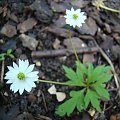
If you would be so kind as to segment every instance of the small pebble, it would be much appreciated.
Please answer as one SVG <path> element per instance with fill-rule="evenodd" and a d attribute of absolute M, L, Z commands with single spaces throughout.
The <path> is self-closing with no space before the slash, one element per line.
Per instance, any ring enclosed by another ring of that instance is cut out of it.
<path fill-rule="evenodd" d="M 28 101 L 31 103 L 35 102 L 37 99 L 33 94 L 30 94 L 28 97 Z"/>
<path fill-rule="evenodd" d="M 36 63 L 35 63 L 37 67 L 40 67 L 41 66 L 41 62 L 40 61 L 36 61 Z"/>
<path fill-rule="evenodd" d="M 1 34 L 3 34 L 8 37 L 10 38 L 17 34 L 17 32 L 15 26 L 11 25 L 7 24 L 9 25 L 4 25 L 1 31 Z"/>

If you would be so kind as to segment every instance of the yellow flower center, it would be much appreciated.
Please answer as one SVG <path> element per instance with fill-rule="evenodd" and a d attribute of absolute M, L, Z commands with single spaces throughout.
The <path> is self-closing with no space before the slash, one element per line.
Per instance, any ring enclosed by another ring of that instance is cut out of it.
<path fill-rule="evenodd" d="M 78 15 L 77 14 L 73 14 L 73 19 L 75 19 L 75 21 L 78 17 Z"/>
<path fill-rule="evenodd" d="M 17 78 L 20 80 L 24 80 L 25 78 L 25 74 L 23 72 L 19 72 L 17 75 Z"/>

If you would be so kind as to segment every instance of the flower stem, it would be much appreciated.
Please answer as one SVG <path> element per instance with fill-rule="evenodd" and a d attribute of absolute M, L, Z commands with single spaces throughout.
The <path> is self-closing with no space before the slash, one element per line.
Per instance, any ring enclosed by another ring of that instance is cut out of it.
<path fill-rule="evenodd" d="M 84 87 L 85 85 L 72 84 L 71 84 L 64 82 L 57 82 L 46 80 L 37 80 L 40 82 L 52 84 L 62 85 L 69 86 L 75 86 Z"/>
<path fill-rule="evenodd" d="M 79 59 L 75 48 L 72 42 L 71 33 L 70 35 L 70 30 L 68 30 L 68 34 L 70 42 L 72 46 L 72 48 L 73 50 L 77 61 L 79 61 Z"/>
<path fill-rule="evenodd" d="M 100 5 L 100 7 L 113 12 L 117 12 L 120 13 L 120 10 L 113 9 L 105 6 L 104 5 Z"/>

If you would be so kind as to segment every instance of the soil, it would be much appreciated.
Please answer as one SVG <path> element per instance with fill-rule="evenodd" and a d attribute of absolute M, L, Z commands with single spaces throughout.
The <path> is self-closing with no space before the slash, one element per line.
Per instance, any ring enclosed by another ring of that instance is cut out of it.
<path fill-rule="evenodd" d="M 99 11 L 91 4 L 91 0 L 77 0 L 82 3 L 81 5 L 75 4 L 73 5 L 73 0 L 38 0 L 40 1 L 39 5 L 36 0 L 1 0 L 0 3 L 0 53 L 6 52 L 10 48 L 12 49 L 15 56 L 14 60 L 9 57 L 5 59 L 5 73 L 8 71 L 7 66 L 10 65 L 11 67 L 13 61 L 18 61 L 18 59 L 28 59 L 32 65 L 33 62 L 36 66 L 35 69 L 39 71 L 39 75 L 40 79 L 45 79 L 55 81 L 65 82 L 67 79 L 64 74 L 63 70 L 62 65 L 66 65 L 72 68 L 75 68 L 75 58 L 74 54 L 58 55 L 55 56 L 50 54 L 46 56 L 42 56 L 33 55 L 37 51 L 43 52 L 45 55 L 47 51 L 55 50 L 54 51 L 61 49 L 68 49 L 69 46 L 64 44 L 65 39 L 69 37 L 65 33 L 68 28 L 71 30 L 72 36 L 80 39 L 86 46 L 91 48 L 96 47 L 96 51 L 91 51 L 88 48 L 87 52 L 82 52 L 78 55 L 81 61 L 93 62 L 95 66 L 103 64 L 108 65 L 108 63 L 99 51 L 96 46 L 95 41 L 111 60 L 117 74 L 120 78 L 120 52 L 119 54 L 120 46 L 120 17 L 118 13 L 115 13 L 102 9 Z M 48 89 L 53 85 L 45 83 L 36 83 L 37 87 L 32 89 L 31 93 L 24 92 L 21 96 L 18 92 L 14 94 L 10 89 L 10 85 L 6 84 L 6 80 L 4 80 L 4 83 L 0 82 L 0 120 L 92 120 L 92 118 L 86 109 L 86 111 L 80 113 L 75 110 L 68 118 L 67 116 L 61 117 L 55 114 L 55 108 L 63 102 L 57 102 L 56 96 L 48 93 Z M 114 77 L 107 85 L 110 95 L 110 100 L 105 102 L 101 102 L 102 113 L 96 113 L 94 117 L 95 120 L 120 120 L 120 102 L 118 94 L 118 90 L 116 90 L 116 86 Z M 69 28 L 69 26 L 66 26 L 63 20 L 61 19 L 65 13 L 65 9 L 69 9 L 73 6 L 77 9 L 80 7 L 86 14 L 89 19 L 86 25 L 83 25 L 83 28 L 79 29 Z M 120 8 L 120 0 L 110 0 L 105 2 L 106 6 L 116 9 Z M 69 91 L 74 88 L 66 86 L 62 86 L 56 85 L 57 92 L 58 91 L 64 92 L 69 99 Z M 21 34 L 25 35 L 35 42 L 30 42 L 20 36 Z M 0 70 L 2 71 L 2 62 L 1 60 Z M 11 25 L 10 28 L 6 28 L 6 25 Z M 74 41 L 75 46 L 78 43 Z M 6 31 L 2 29 L 6 29 Z M 56 41 L 60 41 L 57 43 Z"/>

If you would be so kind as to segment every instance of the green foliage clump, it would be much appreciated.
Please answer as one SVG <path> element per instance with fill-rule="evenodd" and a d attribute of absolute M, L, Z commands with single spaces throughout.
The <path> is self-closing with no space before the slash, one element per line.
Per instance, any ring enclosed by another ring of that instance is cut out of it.
<path fill-rule="evenodd" d="M 70 99 L 66 101 L 62 104 L 56 109 L 56 114 L 61 115 L 59 116 L 64 116 L 66 113 L 68 117 L 75 109 L 76 109 L 81 112 L 81 111 L 86 109 L 92 105 L 97 111 L 101 112 L 100 103 L 101 100 L 109 100 L 110 98 L 108 91 L 105 88 L 105 83 L 109 81 L 110 80 L 112 76 L 109 72 L 111 70 L 110 66 L 101 65 L 95 68 L 94 68 L 93 64 L 88 64 L 87 68 L 86 66 L 85 66 L 81 63 L 77 61 L 76 64 L 76 71 L 66 66 L 63 66 L 64 70 L 65 70 L 66 76 L 68 79 L 67 83 L 74 86 L 79 86 L 80 88 L 80 90 L 78 91 L 71 91 L 70 94 Z"/>
<path fill-rule="evenodd" d="M 5 57 L 9 57 L 14 59 L 14 55 L 12 53 L 12 49 L 8 49 L 6 53 L 1 53 L 0 56 L 0 61 L 6 60 L 5 59 Z"/>

